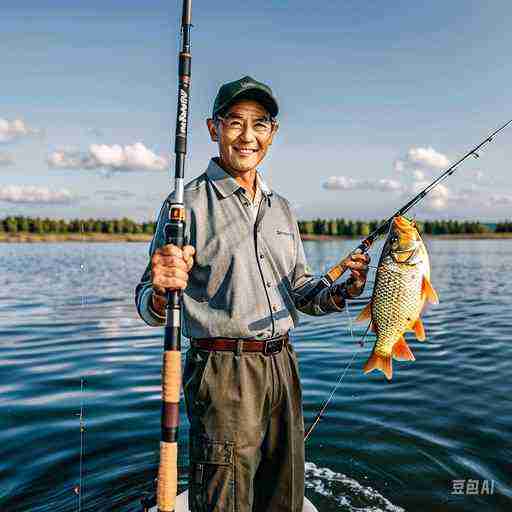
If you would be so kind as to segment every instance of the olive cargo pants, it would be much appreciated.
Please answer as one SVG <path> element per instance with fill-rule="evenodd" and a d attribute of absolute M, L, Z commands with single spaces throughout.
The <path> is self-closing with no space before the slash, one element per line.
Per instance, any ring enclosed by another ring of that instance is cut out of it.
<path fill-rule="evenodd" d="M 304 487 L 304 429 L 301 390 L 296 356 L 291 344 L 287 343 L 280 353 L 267 356 L 257 353 L 210 352 L 191 347 L 187 353 L 183 382 L 188 417 L 191 425 L 189 443 L 190 463 L 189 486 L 189 504 L 191 512 L 302 512 Z"/>

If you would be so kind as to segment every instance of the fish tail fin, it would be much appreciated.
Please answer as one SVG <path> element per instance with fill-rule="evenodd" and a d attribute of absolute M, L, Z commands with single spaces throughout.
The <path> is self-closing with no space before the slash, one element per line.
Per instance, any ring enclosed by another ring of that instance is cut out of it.
<path fill-rule="evenodd" d="M 388 356 L 380 355 L 374 351 L 371 355 L 368 360 L 365 364 L 363 368 L 364 373 L 368 373 L 375 369 L 377 369 L 383 372 L 388 380 L 392 380 L 392 358 L 391 354 Z"/>
<path fill-rule="evenodd" d="M 355 321 L 358 322 L 362 322 L 366 320 L 371 319 L 371 302 L 369 302 L 358 315 Z"/>
<path fill-rule="evenodd" d="M 433 304 L 439 304 L 439 299 L 437 293 L 432 286 L 429 280 L 426 276 L 423 276 L 422 289 L 422 293 L 426 300 Z"/>
<path fill-rule="evenodd" d="M 420 341 L 424 341 L 426 338 L 424 327 L 422 320 L 418 317 L 418 318 L 412 327 L 413 332 L 415 332 L 417 340 Z"/>
<path fill-rule="evenodd" d="M 415 358 L 410 348 L 406 342 L 404 337 L 402 335 L 394 345 L 392 351 L 392 355 L 394 359 L 401 360 L 407 360 L 414 361 Z"/>

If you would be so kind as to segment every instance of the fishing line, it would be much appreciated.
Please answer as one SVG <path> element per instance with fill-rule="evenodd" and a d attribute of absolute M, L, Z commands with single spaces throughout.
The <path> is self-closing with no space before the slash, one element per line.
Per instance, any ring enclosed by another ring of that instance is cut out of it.
<path fill-rule="evenodd" d="M 333 398 L 337 390 L 358 354 L 364 346 L 364 341 L 369 331 L 371 323 L 369 323 L 361 340 L 359 343 L 359 347 L 354 350 L 351 358 L 338 378 L 328 398 L 324 402 L 320 410 L 310 426 L 307 430 L 304 437 L 305 444 L 320 421 L 330 402 Z M 347 301 L 346 306 L 346 312 L 348 316 L 349 326 L 352 339 L 355 343 L 355 337 L 353 331 L 353 324 L 351 319 Z"/>
<path fill-rule="evenodd" d="M 80 428 L 80 449 L 79 472 L 79 484 L 75 486 L 74 491 L 77 496 L 78 508 L 78 512 L 82 512 L 82 498 L 84 486 L 83 471 L 83 461 L 85 453 L 85 419 L 83 398 L 85 387 L 85 378 L 82 376 L 80 380 L 80 412 L 76 415 L 79 416 Z"/>

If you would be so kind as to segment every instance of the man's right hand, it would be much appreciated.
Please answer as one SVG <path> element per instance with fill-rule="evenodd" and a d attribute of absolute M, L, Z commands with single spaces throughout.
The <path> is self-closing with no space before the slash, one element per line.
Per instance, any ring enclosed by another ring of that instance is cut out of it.
<path fill-rule="evenodd" d="M 152 301 L 154 310 L 163 316 L 167 302 L 166 297 L 166 292 L 186 288 L 188 280 L 188 274 L 193 265 L 193 257 L 195 253 L 195 248 L 189 245 L 182 249 L 172 244 L 168 244 L 156 250 L 151 259 L 151 277 L 153 290 Z"/>

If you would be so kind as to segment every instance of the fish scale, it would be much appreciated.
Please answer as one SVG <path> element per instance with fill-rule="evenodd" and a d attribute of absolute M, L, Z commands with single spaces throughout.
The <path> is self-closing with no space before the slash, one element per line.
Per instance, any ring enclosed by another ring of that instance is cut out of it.
<path fill-rule="evenodd" d="M 380 266 L 376 281 L 374 295 L 376 300 L 372 306 L 372 318 L 376 328 L 378 338 L 375 349 L 378 354 L 389 355 L 395 342 L 410 326 L 412 319 L 416 319 L 419 315 L 422 303 L 421 296 L 422 274 L 417 265 L 410 265 L 398 263 L 388 257 L 383 260 Z"/>

